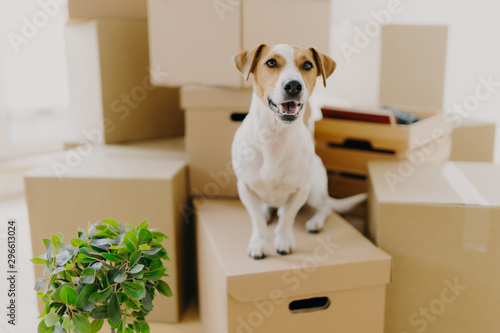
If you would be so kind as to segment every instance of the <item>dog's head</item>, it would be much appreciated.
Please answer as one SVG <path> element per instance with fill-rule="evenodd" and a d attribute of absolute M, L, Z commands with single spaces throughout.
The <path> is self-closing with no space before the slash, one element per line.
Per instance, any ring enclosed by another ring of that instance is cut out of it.
<path fill-rule="evenodd" d="M 254 90 L 257 96 L 275 113 L 278 120 L 282 123 L 287 124 L 291 123 L 298 118 L 301 110 L 314 89 L 317 77 L 322 75 L 323 83 L 326 87 L 326 80 L 334 71 L 336 64 L 331 58 L 311 48 L 305 49 L 283 44 L 271 46 L 261 44 L 250 50 L 243 51 L 235 55 L 232 59 L 236 67 L 247 81 L 251 73 L 254 75 Z"/>

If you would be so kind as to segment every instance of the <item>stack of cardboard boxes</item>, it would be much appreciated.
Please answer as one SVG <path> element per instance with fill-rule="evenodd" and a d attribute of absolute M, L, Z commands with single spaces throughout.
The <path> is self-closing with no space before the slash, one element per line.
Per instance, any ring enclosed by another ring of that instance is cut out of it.
<path fill-rule="evenodd" d="M 158 68 L 170 74 L 153 83 L 164 87 L 181 86 L 181 106 L 185 111 L 190 194 L 194 197 L 196 219 L 200 316 L 205 332 L 275 332 L 284 330 L 297 332 L 313 328 L 321 331 L 325 327 L 346 332 L 382 332 L 386 283 L 390 282 L 390 257 L 378 249 L 338 215 L 331 216 L 324 233 L 317 235 L 306 234 L 304 222 L 309 213 L 302 212 L 296 225 L 298 248 L 294 255 L 283 257 L 272 255 L 263 261 L 255 261 L 246 254 L 246 244 L 250 236 L 250 222 L 247 212 L 238 199 L 236 180 L 231 163 L 231 146 L 234 134 L 249 110 L 252 94 L 252 81 L 245 82 L 231 62 L 231 57 L 241 50 L 252 48 L 260 43 L 272 44 L 285 43 L 307 47 L 313 46 L 325 53 L 329 52 L 330 0 L 219 1 L 149 0 L 150 68 Z M 291 24 L 276 24 L 276 13 L 281 17 L 302 17 Z"/>
<path fill-rule="evenodd" d="M 499 184 L 492 181 L 500 170 L 489 164 L 443 162 L 449 159 L 488 162 L 492 160 L 494 125 L 469 121 L 454 130 L 442 111 L 447 31 L 445 27 L 384 26 L 380 102 L 411 111 L 423 119 L 414 124 L 393 126 L 326 118 L 316 123 L 316 149 L 329 171 L 332 196 L 343 197 L 369 190 L 369 235 L 377 247 L 336 213 L 327 220 L 324 231 L 316 235 L 306 233 L 305 222 L 312 212 L 304 208 L 295 221 L 296 250 L 291 256 L 272 255 L 258 262 L 246 256 L 246 245 L 251 234 L 249 216 L 239 200 L 229 149 L 235 132 L 248 111 L 252 97 L 251 82 L 244 82 L 229 60 L 233 54 L 261 43 L 287 43 L 313 47 L 329 53 L 330 4 L 328 0 L 219 1 L 203 0 L 142 0 L 112 1 L 69 0 L 70 20 L 66 28 L 71 98 L 71 119 L 78 138 L 87 142 L 61 154 L 50 164 L 27 172 L 25 180 L 34 255 L 44 252 L 42 239 L 60 231 L 68 237 L 78 229 L 106 217 L 133 224 L 148 218 L 152 226 L 171 236 L 165 245 L 173 262 L 168 280 L 175 296 L 156 299 L 149 321 L 177 322 L 190 293 L 185 291 L 194 274 L 189 268 L 194 262 L 189 195 L 194 199 L 200 316 L 205 332 L 303 332 L 307 330 L 378 333 L 387 332 L 468 332 L 478 330 L 467 311 L 475 313 L 488 332 L 500 323 L 492 311 L 498 306 L 496 238 L 500 237 L 496 228 L 498 200 L 492 194 Z M 292 24 L 276 25 L 276 12 L 281 17 L 303 17 Z M 343 145 L 348 141 L 364 142 L 369 149 L 355 150 Z M 472 136 L 481 142 L 481 150 L 468 143 Z M 411 163 L 423 157 L 424 163 Z"/>

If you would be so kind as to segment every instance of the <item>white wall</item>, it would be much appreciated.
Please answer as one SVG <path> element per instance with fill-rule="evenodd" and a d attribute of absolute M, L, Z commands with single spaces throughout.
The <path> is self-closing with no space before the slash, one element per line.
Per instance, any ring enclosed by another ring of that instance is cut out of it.
<path fill-rule="evenodd" d="M 494 81 L 500 82 L 500 1 L 496 0 L 473 1 L 469 0 L 400 0 L 401 13 L 391 16 L 390 24 L 441 25 L 449 25 L 445 91 L 443 104 L 446 109 L 464 101 L 467 96 L 474 95 L 474 89 L 479 83 L 478 78 L 482 76 L 486 78 L 491 75 Z M 339 47 L 341 41 L 353 42 L 354 27 L 364 28 L 367 22 L 374 20 L 371 11 L 388 10 L 389 0 L 332 0 L 332 44 L 330 52 L 338 64 L 338 69 L 326 90 L 341 97 L 347 98 L 356 104 L 377 104 L 379 90 L 380 36 L 376 36 L 369 45 L 358 54 L 354 54 L 349 63 Z M 500 125 L 500 87 L 497 87 L 491 97 L 481 102 L 478 108 L 473 113 L 475 118 L 492 120 Z M 496 161 L 500 161 L 500 135 L 497 135 L 497 148 Z"/>

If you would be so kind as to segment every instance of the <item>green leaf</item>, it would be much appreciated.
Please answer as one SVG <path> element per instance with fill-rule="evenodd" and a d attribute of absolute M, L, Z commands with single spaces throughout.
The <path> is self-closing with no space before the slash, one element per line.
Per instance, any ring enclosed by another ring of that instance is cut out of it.
<path fill-rule="evenodd" d="M 105 223 L 110 225 L 118 231 L 119 229 L 119 225 L 115 220 L 111 219 L 103 219 L 102 221 Z"/>
<path fill-rule="evenodd" d="M 77 255 L 77 260 L 82 263 L 91 263 L 96 261 L 96 258 L 94 258 L 82 253 L 81 253 Z"/>
<path fill-rule="evenodd" d="M 40 291 L 43 286 L 45 285 L 46 279 L 42 278 L 41 278 L 37 279 L 37 280 L 35 284 L 35 289 L 36 291 Z"/>
<path fill-rule="evenodd" d="M 90 312 L 90 316 L 95 319 L 104 319 L 108 318 L 108 305 L 102 305 L 96 307 Z"/>
<path fill-rule="evenodd" d="M 144 267 L 144 265 L 140 264 L 136 265 L 130 270 L 130 273 L 135 274 L 141 272 Z"/>
<path fill-rule="evenodd" d="M 167 283 L 162 280 L 159 280 L 156 285 L 156 289 L 162 294 L 167 297 L 169 297 L 173 296 L 172 290 L 171 289 Z"/>
<path fill-rule="evenodd" d="M 140 259 L 142 254 L 140 250 L 133 252 L 131 256 L 130 257 L 130 266 L 134 266 Z"/>
<path fill-rule="evenodd" d="M 149 270 L 154 270 L 159 269 L 163 267 L 163 262 L 159 259 L 155 259 L 154 261 L 153 259 L 149 265 Z"/>
<path fill-rule="evenodd" d="M 126 280 L 127 278 L 127 274 L 125 273 L 118 273 L 115 277 L 113 281 L 116 283 L 120 283 Z"/>
<path fill-rule="evenodd" d="M 140 229 L 146 229 L 148 228 L 148 224 L 149 224 L 147 219 L 146 219 L 140 223 L 138 227 Z"/>
<path fill-rule="evenodd" d="M 74 239 L 70 239 L 70 242 L 72 246 L 76 248 L 83 244 L 85 242 L 81 239 L 77 238 L 72 238 Z"/>
<path fill-rule="evenodd" d="M 44 320 L 41 320 L 37 328 L 38 333 L 50 333 L 54 331 L 54 326 L 50 327 L 47 327 Z"/>
<path fill-rule="evenodd" d="M 128 296 L 133 299 L 139 300 L 145 297 L 145 295 L 146 291 L 144 286 L 138 283 L 130 282 L 123 282 L 121 285 L 127 296 Z"/>
<path fill-rule="evenodd" d="M 159 269 L 148 272 L 144 272 L 144 277 L 150 280 L 156 281 L 161 279 L 164 275 L 164 271 L 162 269 Z"/>
<path fill-rule="evenodd" d="M 92 239 L 94 236 L 96 228 L 98 223 L 93 223 L 95 224 L 90 225 L 87 231 L 87 235 L 88 239 Z"/>
<path fill-rule="evenodd" d="M 88 303 L 89 303 L 89 299 L 92 294 L 96 293 L 98 289 L 98 285 L 94 283 L 84 286 L 83 288 L 78 295 L 77 302 L 76 300 L 76 305 L 79 309 L 80 308 L 84 306 Z"/>
<path fill-rule="evenodd" d="M 121 320 L 117 323 L 116 324 L 111 321 L 112 320 L 108 318 L 108 320 L 107 320 L 109 325 L 114 328 L 117 329 L 118 329 L 121 323 Z"/>
<path fill-rule="evenodd" d="M 124 292 L 120 291 L 116 293 L 116 294 L 118 298 L 119 304 L 123 304 L 124 303 L 128 300 L 130 299 Z"/>
<path fill-rule="evenodd" d="M 138 247 L 137 235 L 136 234 L 133 230 L 130 230 L 125 233 L 124 241 L 126 245 L 130 252 L 134 252 Z M 131 244 L 133 249 L 131 249 L 130 250 L 129 245 L 126 244 L 129 243 Z"/>
<path fill-rule="evenodd" d="M 90 333 L 90 323 L 87 317 L 84 315 L 80 313 L 74 313 L 73 316 L 73 322 L 75 327 L 78 331 L 80 333 Z"/>
<path fill-rule="evenodd" d="M 65 317 L 63 321 L 62 327 L 68 331 L 68 332 L 74 329 L 74 325 L 71 321 L 69 317 Z"/>
<path fill-rule="evenodd" d="M 138 322 L 140 323 L 140 332 L 143 333 L 150 333 L 150 328 L 147 322 L 143 321 Z"/>
<path fill-rule="evenodd" d="M 39 257 L 34 257 L 36 258 L 32 258 L 31 261 L 34 264 L 44 264 L 48 262 L 47 260 Z"/>
<path fill-rule="evenodd" d="M 44 320 L 47 327 L 49 327 L 53 326 L 58 322 L 60 318 L 59 317 L 56 313 L 52 312 L 51 312 L 47 314 Z"/>
<path fill-rule="evenodd" d="M 64 286 L 61 290 L 60 292 L 61 300 L 66 304 L 71 305 L 75 305 L 78 297 L 78 294 L 76 290 L 68 286 Z"/>
<path fill-rule="evenodd" d="M 97 292 L 93 294 L 89 297 L 89 301 L 95 303 L 99 302 L 109 297 L 113 291 L 112 286 L 109 286 L 109 287 L 103 290 L 104 291 Z"/>
<path fill-rule="evenodd" d="M 51 239 L 52 243 L 52 245 L 55 247 L 53 248 L 59 249 L 59 245 L 61 245 L 61 240 L 60 235 L 52 235 Z"/>
<path fill-rule="evenodd" d="M 113 293 L 111 297 L 108 307 L 107 312 L 109 318 L 114 324 L 118 324 L 121 319 L 121 311 L 120 307 L 116 293 Z"/>
<path fill-rule="evenodd" d="M 169 237 L 162 233 L 157 231 L 155 231 L 152 233 L 154 238 L 157 239 L 161 239 L 161 241 L 159 240 L 160 242 L 164 240 L 162 239 L 169 239 Z"/>
<path fill-rule="evenodd" d="M 121 256 L 109 253 L 101 253 L 104 258 L 112 262 L 123 262 L 125 259 L 122 257 Z"/>
<path fill-rule="evenodd" d="M 94 282 L 95 281 L 95 277 L 96 271 L 92 268 L 86 268 L 81 274 L 80 281 L 83 283 L 90 284 Z"/>
<path fill-rule="evenodd" d="M 100 331 L 103 326 L 104 320 L 100 319 L 95 319 L 97 320 L 92 321 L 91 326 L 90 333 L 96 333 Z"/>
<path fill-rule="evenodd" d="M 48 239 L 43 239 L 44 244 L 46 248 L 46 250 L 47 250 L 52 247 L 52 242 Z"/>
<path fill-rule="evenodd" d="M 150 249 L 149 245 L 145 244 L 141 244 L 139 247 L 139 249 L 145 251 L 150 250 Z"/>
<path fill-rule="evenodd" d="M 58 253 L 55 258 L 55 264 L 58 266 L 62 266 L 66 264 L 71 258 L 72 256 L 70 252 L 66 251 L 61 251 L 63 252 Z"/>
<path fill-rule="evenodd" d="M 144 244 L 148 244 L 152 241 L 153 237 L 153 235 L 150 230 L 145 229 L 141 229 L 139 232 L 138 244 L 140 245 Z"/>
<path fill-rule="evenodd" d="M 143 305 L 146 310 L 151 311 L 153 307 L 152 302 L 150 295 L 148 291 L 146 291 L 145 296 L 144 298 L 140 300 L 142 305 Z"/>

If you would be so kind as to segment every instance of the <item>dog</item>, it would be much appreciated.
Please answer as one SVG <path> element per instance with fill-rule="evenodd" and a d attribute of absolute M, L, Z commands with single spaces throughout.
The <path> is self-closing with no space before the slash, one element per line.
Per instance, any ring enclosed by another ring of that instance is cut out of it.
<path fill-rule="evenodd" d="M 316 155 L 313 138 L 303 120 L 307 101 L 314 89 L 317 77 L 321 76 L 325 87 L 327 78 L 334 72 L 336 64 L 332 59 L 311 47 L 307 49 L 283 44 L 269 46 L 265 44 L 261 44 L 251 49 L 240 52 L 231 59 L 246 82 L 252 73 L 254 77 L 253 94 L 249 112 L 235 134 L 232 146 L 232 161 L 237 179 L 237 186 L 240 199 L 248 212 L 252 225 L 252 232 L 248 248 L 248 255 L 255 259 L 264 259 L 269 252 L 269 238 L 267 226 L 272 216 L 273 209 L 277 209 L 278 224 L 275 230 L 274 241 L 276 252 L 281 255 L 292 253 L 295 247 L 293 224 L 298 212 L 306 203 L 315 209 L 315 214 L 306 222 L 306 229 L 311 233 L 317 233 L 322 230 L 326 219 L 335 210 L 341 213 L 349 210 L 366 199 L 366 193 L 339 200 L 328 197 L 327 173 L 320 157 Z"/>

